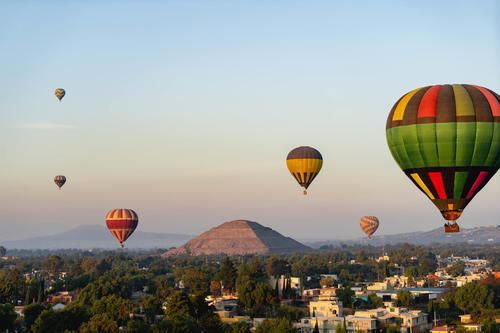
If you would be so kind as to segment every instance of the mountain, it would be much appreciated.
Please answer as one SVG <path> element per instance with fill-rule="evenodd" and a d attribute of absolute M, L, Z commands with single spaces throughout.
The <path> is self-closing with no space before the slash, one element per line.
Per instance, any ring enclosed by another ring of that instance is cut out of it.
<path fill-rule="evenodd" d="M 119 245 L 117 241 L 104 225 L 89 225 L 87 226 L 79 226 L 68 231 L 53 235 L 13 241 L 4 241 L 0 243 L 4 247 L 12 249 L 53 249 L 76 248 L 84 249 L 97 248 L 118 248 Z M 189 240 L 192 236 L 181 234 L 159 233 L 144 232 L 136 230 L 130 238 L 124 243 L 126 248 L 168 248 L 178 246 Z"/>
<path fill-rule="evenodd" d="M 427 231 L 405 233 L 389 235 L 372 236 L 372 239 L 362 238 L 347 240 L 330 240 L 309 242 L 304 243 L 314 248 L 318 248 L 324 245 L 357 244 L 379 246 L 385 244 L 389 244 L 408 243 L 418 245 L 429 245 L 435 243 L 461 243 L 466 242 L 470 244 L 477 244 L 500 243 L 500 225 L 495 226 L 486 226 L 467 229 L 462 227 L 460 233 L 445 233 L 442 227 Z"/>
<path fill-rule="evenodd" d="M 163 256 L 180 255 L 212 255 L 216 254 L 239 255 L 254 254 L 277 253 L 289 253 L 310 251 L 310 248 L 298 242 L 256 222 L 244 220 L 237 220 L 224 223 L 205 232 L 191 240 L 179 248 L 170 250 L 163 254 Z"/>

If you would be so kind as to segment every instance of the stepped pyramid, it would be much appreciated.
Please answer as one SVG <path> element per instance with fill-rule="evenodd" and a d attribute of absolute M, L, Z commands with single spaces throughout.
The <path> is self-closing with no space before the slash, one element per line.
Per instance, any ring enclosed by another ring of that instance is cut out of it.
<path fill-rule="evenodd" d="M 301 252 L 310 251 L 310 248 L 298 242 L 256 222 L 244 220 L 235 220 L 237 221 L 226 222 L 205 232 L 189 241 L 181 247 L 167 251 L 163 256 L 180 255 L 213 255 L 217 254 L 236 255 Z"/>

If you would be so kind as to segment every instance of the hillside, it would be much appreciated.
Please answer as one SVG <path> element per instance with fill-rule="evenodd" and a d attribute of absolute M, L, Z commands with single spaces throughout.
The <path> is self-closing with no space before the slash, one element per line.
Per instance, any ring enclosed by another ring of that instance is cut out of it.
<path fill-rule="evenodd" d="M 3 241 L 0 244 L 7 248 L 28 249 L 51 249 L 74 248 L 86 249 L 91 248 L 118 248 L 119 244 L 116 240 L 104 225 L 89 225 L 87 226 L 79 226 L 68 231 L 53 235 L 13 241 Z M 180 234 L 160 233 L 143 232 L 136 230 L 132 236 L 125 242 L 125 247 L 130 248 L 168 248 L 178 246 L 189 240 L 192 236 Z"/>
<path fill-rule="evenodd" d="M 318 248 L 324 245 L 356 244 L 372 245 L 377 246 L 385 244 L 389 244 L 408 243 L 418 245 L 428 245 L 434 243 L 459 243 L 466 242 L 470 244 L 479 244 L 496 243 L 500 242 L 500 226 L 486 226 L 467 229 L 462 228 L 460 233 L 445 233 L 441 227 L 429 231 L 405 233 L 389 235 L 376 235 L 370 239 L 366 238 L 367 237 L 347 240 L 333 240 L 309 242 L 304 243 L 314 248 Z"/>

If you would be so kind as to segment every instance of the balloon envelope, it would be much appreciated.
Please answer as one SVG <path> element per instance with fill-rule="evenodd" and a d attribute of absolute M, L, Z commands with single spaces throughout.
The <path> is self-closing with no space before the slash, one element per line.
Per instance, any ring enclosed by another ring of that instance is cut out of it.
<path fill-rule="evenodd" d="M 306 146 L 302 146 L 294 149 L 288 154 L 286 162 L 288 169 L 299 185 L 307 189 L 318 174 L 321 169 L 323 162 L 322 156 L 319 151 L 311 147 Z M 307 194 L 305 190 L 303 194 Z"/>
<path fill-rule="evenodd" d="M 462 212 L 469 203 L 494 175 L 500 166 L 500 97 L 493 91 L 479 86 L 462 84 L 430 86 L 416 89 L 401 97 L 392 108 L 387 120 L 386 135 L 389 148 L 395 160 L 408 177 L 436 206 L 447 221 L 455 221 L 461 216 Z M 446 229 L 449 233 L 458 231 L 458 226 Z"/>
<path fill-rule="evenodd" d="M 59 188 L 60 190 L 63 185 L 64 185 L 66 181 L 66 177 L 63 175 L 58 175 L 54 177 L 54 181 L 55 183 Z"/>
<path fill-rule="evenodd" d="M 377 217 L 373 216 L 366 216 L 360 219 L 360 226 L 363 231 L 368 237 L 369 239 L 375 233 L 379 226 L 379 221 Z"/>
<path fill-rule="evenodd" d="M 125 242 L 135 230 L 138 224 L 138 216 L 134 210 L 130 209 L 114 209 L 109 211 L 106 217 L 106 224 L 109 230 L 113 235 L 119 242 L 121 247 L 123 247 L 123 242 Z"/>
<path fill-rule="evenodd" d="M 60 102 L 65 95 L 65 90 L 61 88 L 57 88 L 59 89 L 56 89 L 54 95 L 55 93 L 55 95 L 58 99 Z"/>

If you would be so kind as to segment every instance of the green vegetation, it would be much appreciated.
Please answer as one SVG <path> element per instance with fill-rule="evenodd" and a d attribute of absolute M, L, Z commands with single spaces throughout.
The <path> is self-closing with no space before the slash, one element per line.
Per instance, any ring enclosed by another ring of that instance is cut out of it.
<path fill-rule="evenodd" d="M 359 309 L 377 308 L 383 305 L 382 299 L 372 293 L 363 298 L 356 297 L 353 288 L 394 274 L 403 266 L 411 284 L 436 268 L 436 254 L 446 254 L 449 250 L 440 246 L 426 248 L 405 244 L 387 248 L 390 260 L 377 263 L 374 259 L 380 256 L 380 249 L 368 246 L 329 248 L 306 254 L 236 257 L 217 256 L 207 257 L 161 257 L 152 252 L 93 252 L 69 250 L 65 252 L 33 252 L 29 255 L 0 261 L 0 331 L 68 333 L 113 332 L 133 333 L 195 332 L 249 333 L 251 325 L 244 322 L 225 324 L 204 299 L 208 295 L 217 296 L 238 294 L 239 302 L 233 314 L 267 318 L 256 332 L 287 332 L 300 319 L 311 314 L 296 298 L 296 291 L 292 289 L 290 276 L 300 276 L 306 289 L 324 286 L 340 287 L 335 291 L 349 314 Z M 459 314 L 472 313 L 474 320 L 483 323 L 486 332 L 499 331 L 495 319 L 500 317 L 500 282 L 492 276 L 477 283 L 470 283 L 460 288 L 450 288 L 441 300 L 428 302 L 412 296 L 408 291 L 400 290 L 397 295 L 399 305 L 425 310 L 447 320 L 449 324 L 457 324 Z M 472 247 L 463 246 L 453 253 L 468 254 L 467 249 L 472 253 L 489 258 L 495 266 L 500 257 L 496 246 Z M 61 310 L 54 310 L 49 302 L 59 291 L 76 292 L 73 302 Z M 24 305 L 23 319 L 14 312 L 14 305 Z M 284 276 L 281 285 L 268 283 L 270 278 Z M 461 273 L 461 264 L 450 266 L 449 273 Z M 345 325 L 339 325 L 335 331 L 343 332 Z M 338 280 L 322 275 L 338 275 Z M 287 305 L 280 304 L 281 299 L 287 299 Z"/>

